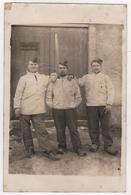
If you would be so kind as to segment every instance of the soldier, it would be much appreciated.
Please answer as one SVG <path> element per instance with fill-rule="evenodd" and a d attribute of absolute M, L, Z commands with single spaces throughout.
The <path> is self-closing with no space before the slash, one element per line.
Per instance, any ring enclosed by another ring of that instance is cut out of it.
<path fill-rule="evenodd" d="M 50 83 L 47 89 L 46 100 L 47 105 L 53 110 L 54 123 L 55 123 L 57 133 L 58 149 L 58 153 L 63 154 L 66 150 L 67 146 L 66 145 L 66 136 L 65 134 L 66 126 L 68 126 L 70 133 L 72 143 L 74 151 L 75 152 L 80 156 L 84 156 L 87 154 L 81 150 L 81 144 L 79 134 L 77 130 L 77 113 L 76 109 L 79 105 L 81 102 L 81 96 L 79 87 L 77 83 L 74 79 L 69 80 L 67 75 L 68 71 L 68 67 L 67 62 L 63 62 L 65 63 L 59 63 L 58 67 L 57 68 L 57 73 L 58 77 L 55 83 Z"/>
<path fill-rule="evenodd" d="M 97 151 L 100 145 L 100 139 L 99 141 L 100 135 L 100 131 L 99 124 L 101 124 L 102 133 L 104 144 L 104 150 L 108 153 L 112 155 L 115 155 L 119 152 L 113 148 L 113 140 L 110 134 L 110 125 L 111 111 L 111 107 L 113 103 L 114 95 L 114 88 L 110 78 L 105 74 L 101 72 L 102 70 L 102 66 L 103 60 L 99 59 L 96 59 L 91 62 L 92 73 L 84 75 L 80 80 L 79 78 L 79 84 L 85 88 L 86 96 L 86 105 L 88 124 L 90 137 L 92 142 L 92 147 L 91 145 L 90 151 L 95 152 Z"/>
<path fill-rule="evenodd" d="M 24 146 L 25 146 L 26 156 L 30 158 L 35 152 L 34 151 L 34 147 L 33 142 L 30 125 L 31 120 L 33 124 L 36 131 L 39 145 L 40 149 L 43 153 L 45 155 L 50 159 L 53 160 L 58 160 L 59 158 L 54 154 L 50 143 L 48 137 L 48 133 L 46 130 L 44 122 L 44 114 L 46 113 L 45 96 L 46 89 L 49 82 L 49 76 L 43 75 L 45 74 L 38 74 L 39 66 L 37 58 L 34 58 L 29 61 L 27 69 L 27 73 L 23 76 L 20 79 L 18 83 L 14 99 L 14 105 L 15 113 L 17 117 L 20 117 L 20 122 L 22 131 Z M 54 75 L 53 78 L 54 80 Z"/>

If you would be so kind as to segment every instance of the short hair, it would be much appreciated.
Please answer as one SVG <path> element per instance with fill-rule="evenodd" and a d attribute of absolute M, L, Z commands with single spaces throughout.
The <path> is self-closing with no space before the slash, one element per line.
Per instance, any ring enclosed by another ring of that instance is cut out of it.
<path fill-rule="evenodd" d="M 95 59 L 91 61 L 91 66 L 93 63 L 97 63 L 101 65 L 102 65 L 103 61 L 102 59 L 98 58 Z"/>
<path fill-rule="evenodd" d="M 34 63 L 38 63 L 38 58 L 36 57 L 32 58 L 28 61 L 32 61 Z"/>
<path fill-rule="evenodd" d="M 68 67 L 68 61 L 65 60 L 64 62 L 60 62 L 58 63 L 66 67 L 67 69 Z"/>

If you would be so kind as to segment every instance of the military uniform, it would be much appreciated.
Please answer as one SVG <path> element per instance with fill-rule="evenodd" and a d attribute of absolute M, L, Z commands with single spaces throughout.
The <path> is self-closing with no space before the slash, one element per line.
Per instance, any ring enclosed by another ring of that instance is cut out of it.
<path fill-rule="evenodd" d="M 31 120 L 33 124 L 36 131 L 40 150 L 45 151 L 50 151 L 51 149 L 51 145 L 49 142 L 48 136 L 48 132 L 46 130 L 44 122 L 44 113 L 46 113 L 45 94 L 46 90 L 49 80 L 49 76 L 43 75 L 43 74 L 27 72 L 27 74 L 21 77 L 18 83 L 14 99 L 14 108 L 20 108 L 21 112 L 20 120 L 23 137 L 23 139 L 26 151 L 27 151 L 31 148 L 34 148 L 33 143 L 32 135 L 30 127 L 30 120 Z"/>
<path fill-rule="evenodd" d="M 47 89 L 46 100 L 47 105 L 53 109 L 53 115 L 56 128 L 57 132 L 57 135 L 58 147 L 64 149 L 62 150 L 66 150 L 66 138 L 65 131 L 67 125 L 68 127 L 70 132 L 72 144 L 75 152 L 77 152 L 81 146 L 81 144 L 79 134 L 77 130 L 77 113 L 76 109 L 81 102 L 82 99 L 81 98 L 80 90 L 78 85 L 74 79 L 70 81 L 67 78 L 67 76 L 63 77 L 61 77 L 57 79 L 55 83 L 50 83 Z"/>
<path fill-rule="evenodd" d="M 82 86 L 84 86 L 86 95 L 86 101 L 87 117 L 88 121 L 89 133 L 91 138 L 92 144 L 96 144 L 98 146 L 100 145 L 99 140 L 99 136 L 100 132 L 99 124 L 101 124 L 103 139 L 104 143 L 104 147 L 106 148 L 112 145 L 113 141 L 111 136 L 110 133 L 110 123 L 111 111 L 105 111 L 106 105 L 111 105 L 113 104 L 114 94 L 114 88 L 110 78 L 105 73 L 104 75 L 101 71 L 97 74 L 93 73 L 85 75 L 80 79 L 79 80 L 79 84 Z"/>

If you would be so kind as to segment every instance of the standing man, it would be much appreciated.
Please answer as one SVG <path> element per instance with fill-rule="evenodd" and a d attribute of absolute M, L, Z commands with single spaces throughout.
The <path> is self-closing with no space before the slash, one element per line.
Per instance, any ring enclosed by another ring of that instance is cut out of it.
<path fill-rule="evenodd" d="M 33 121 L 32 122 L 37 134 L 37 137 L 40 149 L 43 153 L 45 155 L 50 159 L 53 160 L 58 160 L 57 156 L 52 152 L 53 150 L 48 138 L 48 133 L 46 130 L 44 120 L 44 114 L 46 113 L 45 96 L 46 89 L 49 82 L 49 76 L 43 75 L 45 74 L 40 74 L 38 73 L 39 67 L 37 58 L 34 58 L 29 61 L 27 69 L 27 73 L 23 76 L 20 79 L 18 83 L 14 99 L 14 105 L 15 113 L 17 117 L 20 117 L 20 121 L 23 138 L 24 146 L 25 146 L 26 156 L 30 158 L 34 153 L 34 147 L 32 135 L 30 125 L 30 121 Z"/>
<path fill-rule="evenodd" d="M 55 83 L 50 83 L 47 89 L 46 101 L 48 106 L 53 109 L 53 115 L 57 133 L 58 149 L 58 153 L 64 154 L 66 150 L 66 136 L 65 134 L 66 126 L 68 126 L 70 132 L 71 140 L 73 146 L 74 152 L 75 152 L 80 156 L 84 156 L 87 154 L 81 150 L 81 144 L 79 134 L 77 130 L 77 113 L 76 109 L 79 105 L 81 102 L 81 96 L 79 87 L 76 81 L 73 79 L 70 81 L 67 77 L 68 69 L 67 62 L 63 62 L 65 63 L 60 63 L 57 68 L 57 71 L 58 77 Z"/>
<path fill-rule="evenodd" d="M 112 155 L 116 155 L 118 153 L 112 146 L 113 142 L 112 138 L 110 134 L 110 125 L 111 111 L 111 107 L 113 103 L 114 95 L 114 89 L 110 77 L 100 71 L 102 71 L 102 66 L 103 60 L 99 59 L 96 59 L 91 62 L 92 73 L 84 76 L 80 79 L 79 78 L 79 83 L 80 85 L 85 87 L 86 97 L 86 104 L 89 132 L 92 143 L 92 145 L 90 149 L 90 151 L 95 152 L 97 151 L 100 145 L 99 139 L 100 137 L 100 127 L 99 125 L 101 124 L 102 133 L 104 144 L 104 150 L 108 153 Z"/>

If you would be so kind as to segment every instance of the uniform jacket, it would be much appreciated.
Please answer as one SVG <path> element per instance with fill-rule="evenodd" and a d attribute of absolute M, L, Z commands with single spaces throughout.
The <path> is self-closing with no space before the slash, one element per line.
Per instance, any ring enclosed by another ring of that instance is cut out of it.
<path fill-rule="evenodd" d="M 76 108 L 81 102 L 81 96 L 79 87 L 77 83 L 74 79 L 70 81 L 66 78 L 68 77 L 63 77 L 65 78 L 61 78 L 57 79 L 55 83 L 50 83 L 47 89 L 46 100 L 47 105 L 50 107 L 58 109 L 65 109 Z"/>
<path fill-rule="evenodd" d="M 86 105 L 89 106 L 104 106 L 108 104 L 112 105 L 113 104 L 114 94 L 114 88 L 110 78 L 107 75 L 100 72 L 101 73 L 95 74 L 96 73 L 88 74 L 84 76 L 80 79 L 79 78 L 79 83 L 80 85 L 85 87 L 86 97 Z"/>
<path fill-rule="evenodd" d="M 44 113 L 46 112 L 45 95 L 46 90 L 49 79 L 49 76 L 43 75 L 43 74 L 27 72 L 27 74 L 21 77 L 18 83 L 14 99 L 14 108 L 21 108 L 21 113 L 27 115 L 37 114 Z"/>

